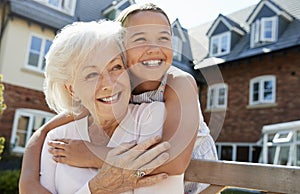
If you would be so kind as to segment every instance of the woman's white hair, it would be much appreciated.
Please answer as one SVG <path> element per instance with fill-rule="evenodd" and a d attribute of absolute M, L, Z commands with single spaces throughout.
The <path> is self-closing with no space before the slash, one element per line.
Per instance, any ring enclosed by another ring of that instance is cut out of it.
<path fill-rule="evenodd" d="M 44 87 L 44 91 L 47 103 L 50 108 L 51 109 L 58 113 L 64 112 L 67 113 L 73 113 L 78 114 L 81 110 L 81 102 L 77 99 L 73 99 L 69 92 L 66 88 L 66 84 L 71 82 L 76 74 L 76 70 L 82 63 L 86 63 L 91 56 L 97 54 L 101 58 L 101 49 L 103 50 L 112 44 L 117 44 L 120 48 L 120 53 L 123 52 L 122 42 L 123 30 L 120 23 L 111 21 L 102 21 L 98 22 L 94 21 L 92 22 L 75 22 L 72 24 L 65 26 L 56 36 L 46 56 L 46 63 Z M 90 93 L 94 91 L 86 91 Z"/>

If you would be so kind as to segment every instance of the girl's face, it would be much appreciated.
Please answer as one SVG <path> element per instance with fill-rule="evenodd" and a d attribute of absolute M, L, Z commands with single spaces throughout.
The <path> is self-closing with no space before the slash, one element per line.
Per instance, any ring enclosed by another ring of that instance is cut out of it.
<path fill-rule="evenodd" d="M 98 118 L 98 122 L 109 121 L 116 119 L 121 120 L 126 113 L 128 106 L 131 93 L 129 77 L 120 55 L 120 51 L 116 45 L 114 46 L 110 46 L 104 49 L 101 49 L 90 54 L 90 58 L 78 68 L 77 73 L 71 86 L 75 96 L 81 100 L 83 106 L 85 106 L 94 117 Z"/>
<path fill-rule="evenodd" d="M 127 52 L 127 60 L 129 69 L 133 76 L 139 80 L 143 81 L 156 80 L 160 80 L 166 72 L 172 63 L 173 51 L 172 53 L 171 34 L 171 29 L 167 19 L 162 13 L 151 11 L 140 11 L 129 16 L 125 24 L 126 30 L 125 45 Z"/>

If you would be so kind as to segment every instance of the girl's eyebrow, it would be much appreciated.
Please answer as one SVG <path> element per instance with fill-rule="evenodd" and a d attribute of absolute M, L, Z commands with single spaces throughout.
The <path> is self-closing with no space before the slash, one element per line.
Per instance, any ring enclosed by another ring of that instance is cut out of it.
<path fill-rule="evenodd" d="M 135 33 L 134 33 L 129 37 L 132 38 L 136 36 L 145 34 L 145 32 L 137 32 Z"/>

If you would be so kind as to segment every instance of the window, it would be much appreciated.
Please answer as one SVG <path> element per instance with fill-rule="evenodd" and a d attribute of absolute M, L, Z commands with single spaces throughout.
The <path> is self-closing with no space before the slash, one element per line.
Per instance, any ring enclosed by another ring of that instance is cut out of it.
<path fill-rule="evenodd" d="M 13 130 L 12 128 L 11 142 L 12 150 L 13 152 L 22 153 L 24 152 L 26 144 L 33 133 L 34 132 L 46 122 L 52 118 L 55 115 L 50 113 L 38 110 L 28 109 L 17 109 L 14 117 Z"/>
<path fill-rule="evenodd" d="M 263 163 L 281 165 L 296 166 L 300 166 L 300 143 L 299 139 L 300 127 L 300 121 L 292 121 L 290 122 L 273 124 L 264 126 L 262 130 L 263 134 L 263 149 L 261 158 Z"/>
<path fill-rule="evenodd" d="M 182 44 L 183 44 L 181 39 L 179 37 L 175 36 L 173 36 L 172 39 L 173 54 L 173 58 L 178 61 L 181 61 L 182 53 Z"/>
<path fill-rule="evenodd" d="M 261 154 L 261 146 L 254 143 L 216 143 L 218 155 L 218 158 L 221 160 L 235 161 L 244 162 L 249 162 L 258 163 L 260 154 Z"/>
<path fill-rule="evenodd" d="M 275 103 L 275 97 L 276 81 L 275 76 L 262 76 L 254 78 L 250 82 L 250 105 L 260 104 Z"/>
<path fill-rule="evenodd" d="M 75 11 L 76 4 L 76 0 L 36 0 L 37 2 L 46 4 L 48 6 L 58 10 L 66 13 L 73 16 Z"/>
<path fill-rule="evenodd" d="M 47 53 L 53 41 L 36 36 L 32 35 L 31 37 L 29 51 L 28 56 L 28 60 L 25 66 L 27 68 L 41 72 L 43 72 L 45 68 L 45 56 Z"/>
<path fill-rule="evenodd" d="M 217 108 L 225 109 L 227 106 L 227 85 L 225 84 L 216 84 L 209 86 L 208 93 L 207 109 L 209 110 Z"/>
<path fill-rule="evenodd" d="M 230 45 L 231 39 L 230 32 L 227 32 L 217 35 L 211 37 L 210 48 L 210 56 L 218 56 L 228 54 L 230 51 Z"/>
<path fill-rule="evenodd" d="M 272 17 L 262 18 L 255 21 L 251 26 L 251 47 L 253 47 L 266 43 L 271 43 L 276 41 L 277 39 L 277 29 L 278 24 L 277 20 L 278 20 L 277 16 Z"/>

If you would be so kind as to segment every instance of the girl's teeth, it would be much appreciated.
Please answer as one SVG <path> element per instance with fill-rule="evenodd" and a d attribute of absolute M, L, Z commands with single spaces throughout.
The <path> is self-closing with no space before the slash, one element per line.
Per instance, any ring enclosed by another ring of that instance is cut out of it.
<path fill-rule="evenodd" d="M 161 64 L 161 60 L 152 60 L 150 61 L 143 61 L 142 64 L 148 66 L 157 66 Z"/>

